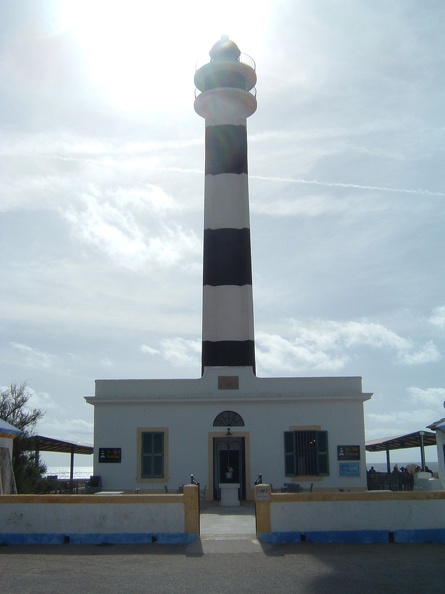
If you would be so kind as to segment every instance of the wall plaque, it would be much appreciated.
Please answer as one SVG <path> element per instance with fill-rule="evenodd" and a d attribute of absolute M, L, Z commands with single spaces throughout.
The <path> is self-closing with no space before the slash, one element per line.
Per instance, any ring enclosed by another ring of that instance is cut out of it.
<path fill-rule="evenodd" d="M 360 445 L 341 445 L 337 447 L 337 460 L 360 460 Z"/>
<path fill-rule="evenodd" d="M 218 376 L 218 389 L 221 390 L 238 390 L 239 388 L 239 377 L 237 376 Z"/>
<path fill-rule="evenodd" d="M 255 490 L 255 497 L 256 501 L 270 501 L 270 494 L 271 490 L 270 486 L 257 486 Z"/>
<path fill-rule="evenodd" d="M 99 463 L 121 463 L 121 448 L 99 448 Z"/>
<path fill-rule="evenodd" d="M 360 477 L 360 464 L 357 462 L 339 462 L 339 475 L 342 477 Z"/>

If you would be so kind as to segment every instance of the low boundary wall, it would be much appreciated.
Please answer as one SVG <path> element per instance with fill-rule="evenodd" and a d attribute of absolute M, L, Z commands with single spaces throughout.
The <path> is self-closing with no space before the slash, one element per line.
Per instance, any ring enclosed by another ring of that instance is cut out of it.
<path fill-rule="evenodd" d="M 27 544 L 138 544 L 149 543 L 172 544 L 188 543 L 196 541 L 200 537 L 199 520 L 199 498 L 198 487 L 194 485 L 185 485 L 182 494 L 144 495 L 99 494 L 93 495 L 5 495 L 0 497 L 0 545 Z"/>
<path fill-rule="evenodd" d="M 261 541 L 271 543 L 315 542 L 320 543 L 415 543 L 424 542 L 445 543 L 445 491 L 413 492 L 399 492 L 383 491 L 331 493 L 271 493 L 269 485 L 256 485 L 255 496 L 257 527 L 257 538 Z"/>

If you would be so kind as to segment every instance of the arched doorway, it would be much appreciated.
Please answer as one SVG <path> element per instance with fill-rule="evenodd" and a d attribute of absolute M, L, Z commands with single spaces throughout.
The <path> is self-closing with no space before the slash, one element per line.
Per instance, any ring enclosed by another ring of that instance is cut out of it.
<path fill-rule="evenodd" d="M 238 435 L 231 432 L 231 427 L 244 427 L 244 421 L 240 415 L 234 411 L 226 410 L 217 415 L 213 423 L 213 427 L 227 427 L 227 434 L 213 437 L 213 499 L 219 499 L 219 483 L 240 483 L 240 500 L 246 499 L 246 471 L 245 438 L 243 435 Z"/>
<path fill-rule="evenodd" d="M 227 436 L 224 437 L 214 437 L 213 442 L 213 455 L 214 459 L 213 470 L 213 479 L 214 499 L 219 499 L 219 483 L 240 483 L 240 500 L 246 499 L 246 480 L 245 457 L 245 437 Z"/>

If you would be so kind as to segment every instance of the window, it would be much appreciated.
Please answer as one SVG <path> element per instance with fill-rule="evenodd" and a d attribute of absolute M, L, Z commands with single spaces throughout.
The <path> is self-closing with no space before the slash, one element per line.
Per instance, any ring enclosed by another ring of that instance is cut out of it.
<path fill-rule="evenodd" d="M 161 429 L 145 430 L 143 429 L 139 431 L 139 477 L 142 479 L 155 479 L 154 482 L 158 479 L 163 479 L 167 476 L 166 467 L 167 441 L 167 429 Z"/>
<path fill-rule="evenodd" d="M 214 419 L 213 426 L 228 426 L 226 427 L 244 426 L 244 422 L 241 416 L 237 412 L 227 410 L 222 412 Z"/>
<path fill-rule="evenodd" d="M 284 436 L 285 464 L 285 476 L 303 476 L 307 475 L 312 476 L 328 475 L 328 454 L 327 431 L 307 430 L 309 431 L 285 431 Z"/>

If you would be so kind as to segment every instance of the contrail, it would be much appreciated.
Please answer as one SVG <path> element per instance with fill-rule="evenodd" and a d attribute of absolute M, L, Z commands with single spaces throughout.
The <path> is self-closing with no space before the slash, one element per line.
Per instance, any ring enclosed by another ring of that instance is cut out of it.
<path fill-rule="evenodd" d="M 445 197 L 445 193 L 441 192 L 434 192 L 422 189 L 409 189 L 389 187 L 370 186 L 348 183 L 332 182 L 313 180 L 308 180 L 296 178 L 267 177 L 263 176 L 255 176 L 251 175 L 250 178 L 264 181 L 294 183 L 309 185 L 314 185 L 326 187 L 330 187 L 349 188 L 363 190 L 380 191 L 396 193 L 402 193 L 416 195 L 425 195 L 430 196 Z"/>
<path fill-rule="evenodd" d="M 362 185 L 358 184 L 312 180 L 298 178 L 270 177 L 254 175 L 250 175 L 250 179 L 273 182 L 281 182 L 326 187 L 351 189 L 386 192 L 439 197 L 445 197 L 445 192 L 435 192 L 419 188 L 417 189 L 411 189 L 390 187 Z M 95 158 L 78 157 L 55 155 L 37 155 L 43 159 L 50 159 L 66 161 L 93 162 L 92 163 L 107 165 L 102 158 Z M 158 171 L 185 174 L 198 174 L 202 175 L 205 172 L 201 169 L 175 167 L 160 167 L 155 169 Z"/>

